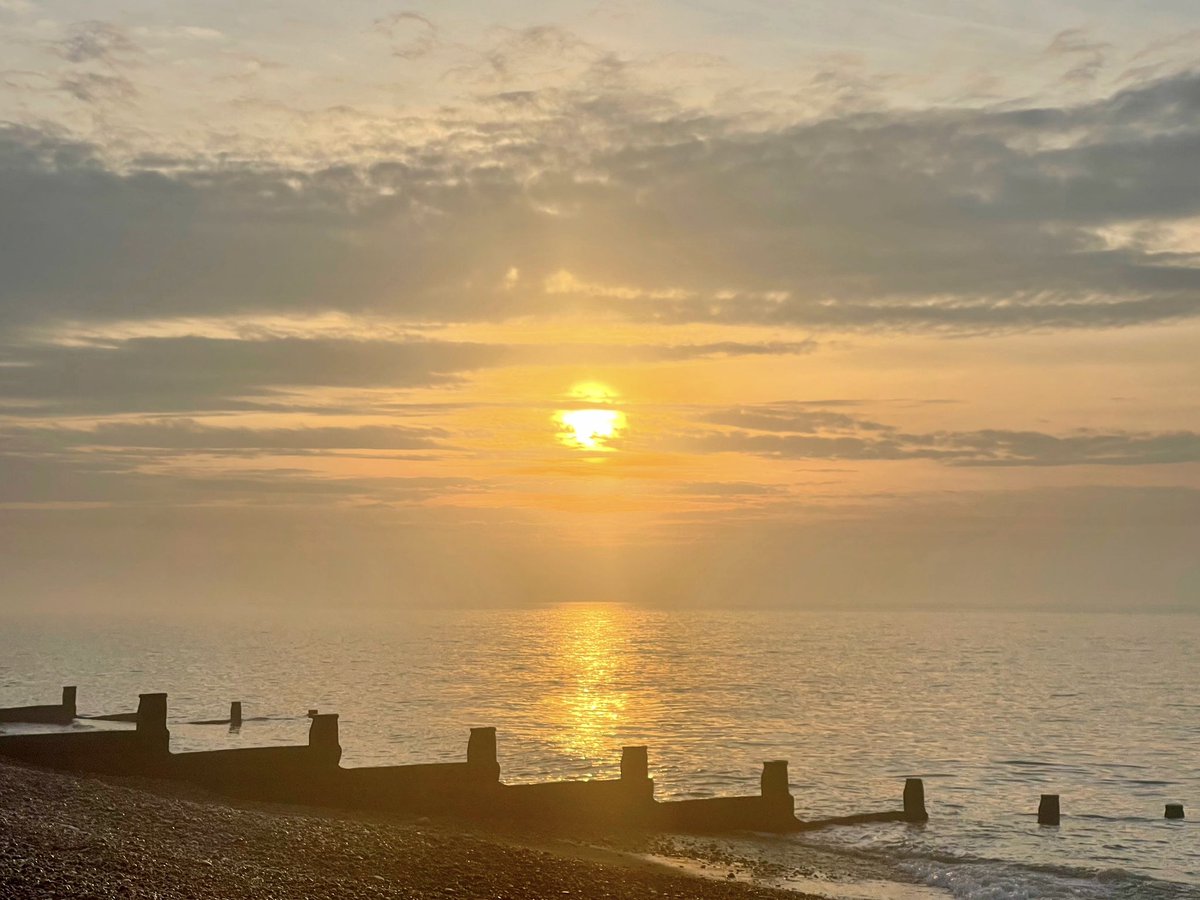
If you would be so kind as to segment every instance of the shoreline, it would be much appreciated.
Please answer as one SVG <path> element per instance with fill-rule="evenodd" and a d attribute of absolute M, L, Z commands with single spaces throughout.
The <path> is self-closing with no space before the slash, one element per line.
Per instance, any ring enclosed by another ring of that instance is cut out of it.
<path fill-rule="evenodd" d="M 523 898 L 550 897 L 643 898 L 648 897 L 726 900 L 801 900 L 815 896 L 763 887 L 741 881 L 704 878 L 623 846 L 592 844 L 585 837 L 486 829 L 448 820 L 381 816 L 252 802 L 231 802 L 197 789 L 152 780 L 70 774 L 0 761 L 0 894 L 13 900 L 48 897 L 219 898 L 403 898 L 452 897 Z"/>

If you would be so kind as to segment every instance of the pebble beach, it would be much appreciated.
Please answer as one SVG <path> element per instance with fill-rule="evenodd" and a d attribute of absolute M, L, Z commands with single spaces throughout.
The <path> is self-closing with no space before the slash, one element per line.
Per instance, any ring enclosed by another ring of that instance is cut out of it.
<path fill-rule="evenodd" d="M 153 898 L 159 900 L 210 898 L 303 898 L 348 900 L 394 898 L 492 898 L 498 900 L 533 898 L 694 898 L 718 900 L 797 900 L 798 894 L 679 874 L 623 854 L 598 851 L 589 858 L 574 845 L 533 842 L 523 845 L 511 835 L 476 830 L 445 821 L 372 819 L 293 807 L 228 803 L 198 791 L 151 781 L 77 776 L 0 762 L 0 895 L 8 900 L 56 898 Z"/>

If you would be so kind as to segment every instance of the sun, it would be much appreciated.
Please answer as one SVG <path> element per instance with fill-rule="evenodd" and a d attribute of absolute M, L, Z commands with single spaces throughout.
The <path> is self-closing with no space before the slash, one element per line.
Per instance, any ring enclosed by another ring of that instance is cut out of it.
<path fill-rule="evenodd" d="M 582 447 L 588 449 L 605 449 L 605 443 L 617 435 L 624 425 L 624 415 L 617 410 L 605 409 L 578 409 L 559 412 L 557 418 L 564 427 L 559 436 L 570 446 Z"/>
<path fill-rule="evenodd" d="M 625 414 L 609 405 L 617 397 L 616 393 L 606 386 L 597 382 L 586 382 L 574 386 L 568 394 L 573 401 L 597 405 L 570 409 L 559 410 L 554 417 L 559 426 L 559 441 L 569 447 L 578 449 L 612 451 L 607 443 L 617 437 L 626 428 L 627 422 Z"/>

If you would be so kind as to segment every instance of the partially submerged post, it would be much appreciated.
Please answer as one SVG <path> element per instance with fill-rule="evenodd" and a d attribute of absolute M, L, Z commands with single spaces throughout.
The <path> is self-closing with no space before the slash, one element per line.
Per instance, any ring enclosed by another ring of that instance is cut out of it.
<path fill-rule="evenodd" d="M 338 723 L 338 714 L 317 714 L 312 717 L 310 727 L 308 744 L 310 752 L 318 756 L 324 761 L 331 761 L 335 764 L 340 760 L 342 749 L 339 742 Z"/>
<path fill-rule="evenodd" d="M 929 817 L 925 805 L 925 798 L 923 780 L 919 778 L 906 778 L 903 794 L 903 808 L 905 820 L 911 822 L 927 822 Z"/>
<path fill-rule="evenodd" d="M 1168 803 L 1165 808 L 1165 819 L 1180 820 L 1185 819 L 1183 803 Z"/>
<path fill-rule="evenodd" d="M 230 709 L 230 725 L 234 727 L 240 727 L 242 724 L 242 705 L 240 701 L 232 701 Z"/>
<path fill-rule="evenodd" d="M 486 781 L 498 781 L 500 774 L 497 751 L 496 729 L 492 727 L 478 727 L 470 729 L 467 751 L 467 765 L 472 775 Z"/>
<path fill-rule="evenodd" d="M 1047 825 L 1056 826 L 1060 824 L 1060 799 L 1059 795 L 1049 794 L 1043 794 L 1041 797 L 1038 812 L 1038 821 L 1039 825 Z"/>

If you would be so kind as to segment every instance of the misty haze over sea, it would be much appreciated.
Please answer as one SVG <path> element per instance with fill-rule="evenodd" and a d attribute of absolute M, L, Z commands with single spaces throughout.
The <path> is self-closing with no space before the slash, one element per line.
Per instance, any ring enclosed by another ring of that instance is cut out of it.
<path fill-rule="evenodd" d="M 1161 819 L 1164 802 L 1200 807 L 1200 778 L 1193 755 L 1200 732 L 1200 661 L 1190 651 L 1200 640 L 1200 618 L 1194 615 L 904 612 L 659 611 L 618 604 L 575 603 L 522 609 L 307 614 L 293 619 L 280 611 L 154 619 L 56 616 L 47 621 L 9 614 L 0 630 L 0 688 L 9 704 L 55 697 L 59 684 L 78 683 L 81 713 L 129 711 L 140 691 L 169 691 L 174 749 L 303 743 L 309 707 L 340 714 L 345 766 L 461 759 L 469 726 L 496 725 L 505 781 L 613 776 L 624 744 L 647 744 L 660 798 L 756 792 L 762 759 L 787 758 L 800 818 L 895 806 L 905 775 L 925 778 L 931 816 L 930 825 L 834 829 L 812 837 L 767 841 L 749 851 L 786 861 L 788 840 L 808 840 L 890 864 L 906 877 L 951 889 L 957 897 L 1170 897 L 1200 890 L 1200 856 L 1191 825 Z M 247 721 L 240 733 L 182 723 L 221 715 L 233 698 L 243 700 Z M 1039 829 L 1032 815 L 1042 792 L 1062 794 L 1064 822 L 1060 829 Z"/>

